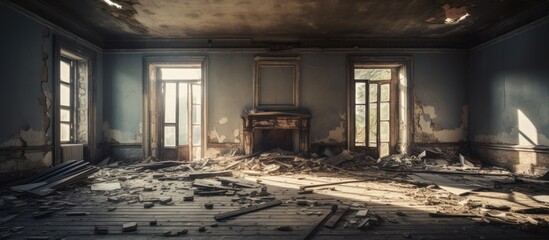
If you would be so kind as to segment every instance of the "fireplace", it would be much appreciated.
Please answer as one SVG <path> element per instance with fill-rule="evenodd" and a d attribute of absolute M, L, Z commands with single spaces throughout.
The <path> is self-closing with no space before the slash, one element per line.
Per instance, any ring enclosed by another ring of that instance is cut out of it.
<path fill-rule="evenodd" d="M 245 154 L 251 154 L 260 151 L 265 151 L 277 148 L 298 153 L 307 153 L 309 146 L 309 139 L 310 117 L 309 115 L 295 113 L 281 112 L 262 112 L 258 113 L 253 113 L 242 115 L 243 125 L 243 132 L 244 142 L 243 140 Z"/>

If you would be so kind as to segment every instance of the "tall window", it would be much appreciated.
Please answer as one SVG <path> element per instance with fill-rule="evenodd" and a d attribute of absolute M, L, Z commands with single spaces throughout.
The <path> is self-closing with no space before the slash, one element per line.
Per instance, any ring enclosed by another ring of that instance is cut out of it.
<path fill-rule="evenodd" d="M 60 143 L 67 143 L 74 142 L 75 138 L 75 116 L 74 112 L 75 106 L 74 94 L 75 90 L 75 61 L 66 57 L 61 57 L 59 65 L 60 67 L 59 71 L 60 75 L 59 88 L 59 109 L 60 107 L 59 115 Z"/>

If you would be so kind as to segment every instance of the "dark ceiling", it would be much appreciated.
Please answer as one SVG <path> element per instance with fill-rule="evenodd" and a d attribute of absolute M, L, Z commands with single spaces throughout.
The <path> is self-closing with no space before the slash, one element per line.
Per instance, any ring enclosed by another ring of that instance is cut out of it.
<path fill-rule="evenodd" d="M 17 5 L 58 25 L 104 48 L 174 47 L 186 41 L 189 46 L 210 47 L 254 47 L 265 43 L 278 44 L 280 48 L 288 47 L 446 47 L 465 48 L 473 46 L 545 16 L 549 5 L 547 0 L 185 0 L 49 0 L 13 0 Z"/>

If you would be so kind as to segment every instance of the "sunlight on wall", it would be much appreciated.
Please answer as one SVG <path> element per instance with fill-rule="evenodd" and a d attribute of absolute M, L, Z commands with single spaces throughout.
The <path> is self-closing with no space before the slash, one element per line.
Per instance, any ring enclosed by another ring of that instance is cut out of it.
<path fill-rule="evenodd" d="M 535 126 L 525 114 L 519 109 L 517 109 L 518 128 L 519 130 L 519 145 L 537 145 L 538 143 L 537 130 Z"/>

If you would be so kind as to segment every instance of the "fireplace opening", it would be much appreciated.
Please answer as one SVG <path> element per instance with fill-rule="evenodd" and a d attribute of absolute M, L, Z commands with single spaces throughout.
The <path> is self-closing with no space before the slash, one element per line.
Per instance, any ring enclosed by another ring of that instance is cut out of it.
<path fill-rule="evenodd" d="M 246 154 L 256 153 L 260 151 L 267 151 L 278 148 L 284 150 L 296 153 L 307 153 L 309 145 L 309 134 L 310 116 L 304 114 L 285 112 L 260 112 L 256 113 L 250 113 L 242 115 L 243 133 L 243 147 Z"/>
<path fill-rule="evenodd" d="M 299 131 L 296 129 L 256 129 L 253 131 L 254 137 L 253 149 L 257 151 L 268 151 L 274 149 L 280 149 L 297 153 L 299 152 Z"/>

